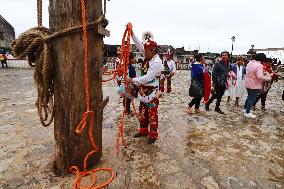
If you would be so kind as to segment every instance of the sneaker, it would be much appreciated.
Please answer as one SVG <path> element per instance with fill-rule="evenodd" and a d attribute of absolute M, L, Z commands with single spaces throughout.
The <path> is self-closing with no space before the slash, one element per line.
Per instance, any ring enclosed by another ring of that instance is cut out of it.
<path fill-rule="evenodd" d="M 266 109 L 263 105 L 261 108 L 261 110 L 266 111 Z"/>
<path fill-rule="evenodd" d="M 243 113 L 246 113 L 246 109 L 243 109 Z M 250 113 L 253 113 L 253 110 L 250 110 Z"/>
<path fill-rule="evenodd" d="M 254 106 L 253 105 L 252 110 L 256 110 L 256 107 Z"/>
<path fill-rule="evenodd" d="M 143 134 L 139 132 L 135 134 L 134 137 L 135 138 L 144 137 L 142 136 L 147 136 L 149 134 Z"/>
<path fill-rule="evenodd" d="M 216 112 L 220 114 L 226 114 L 220 109 L 215 109 Z"/>
<path fill-rule="evenodd" d="M 244 113 L 244 116 L 248 118 L 256 118 L 256 116 L 254 114 L 250 113 Z"/>
<path fill-rule="evenodd" d="M 149 137 L 148 140 L 148 144 L 154 144 L 156 140 L 155 138 Z"/>

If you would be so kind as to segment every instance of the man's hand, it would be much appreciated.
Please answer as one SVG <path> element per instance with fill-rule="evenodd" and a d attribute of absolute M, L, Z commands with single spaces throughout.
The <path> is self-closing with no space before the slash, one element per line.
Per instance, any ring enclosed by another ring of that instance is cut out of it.
<path fill-rule="evenodd" d="M 127 28 L 130 28 L 131 30 L 131 35 L 133 35 L 133 27 L 130 21 L 128 24 L 127 22 Z"/>
<path fill-rule="evenodd" d="M 160 98 L 162 97 L 163 93 L 159 91 L 158 91 L 155 96 L 155 98 L 159 99 Z"/>
<path fill-rule="evenodd" d="M 133 83 L 133 80 L 130 78 L 125 78 L 127 79 L 123 80 L 124 81 L 127 83 Z"/>
<path fill-rule="evenodd" d="M 139 121 L 142 121 L 143 120 L 143 116 L 139 113 L 137 113 L 137 117 Z"/>
<path fill-rule="evenodd" d="M 132 30 L 133 27 L 131 22 L 128 22 L 127 25 L 128 28 L 129 26 Z"/>

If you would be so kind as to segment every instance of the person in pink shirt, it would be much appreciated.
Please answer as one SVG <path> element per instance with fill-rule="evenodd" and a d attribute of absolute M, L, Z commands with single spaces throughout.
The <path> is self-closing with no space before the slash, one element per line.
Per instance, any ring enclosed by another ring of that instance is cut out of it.
<path fill-rule="evenodd" d="M 262 85 L 263 81 L 270 81 L 271 79 L 271 74 L 265 75 L 264 76 L 263 69 L 263 65 L 260 63 L 265 61 L 266 59 L 266 55 L 262 53 L 260 53 L 255 56 L 255 59 L 249 62 L 246 68 L 246 73 L 245 84 L 248 94 L 244 107 L 244 116 L 250 118 L 256 118 L 256 117 L 253 113 L 252 115 L 251 109 L 255 100 L 257 96 L 260 92 L 262 88 Z"/>

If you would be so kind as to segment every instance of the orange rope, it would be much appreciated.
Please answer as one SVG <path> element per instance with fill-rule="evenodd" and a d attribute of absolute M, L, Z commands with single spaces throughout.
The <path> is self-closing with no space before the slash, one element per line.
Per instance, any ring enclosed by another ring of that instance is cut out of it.
<path fill-rule="evenodd" d="M 89 85 L 88 68 L 88 50 L 86 22 L 86 17 L 85 0 L 81 0 L 82 12 L 82 20 L 83 36 L 84 58 L 84 77 L 85 91 L 86 107 L 86 111 L 83 115 L 82 119 L 78 125 L 76 129 L 76 133 L 80 134 L 84 129 L 86 125 L 88 116 L 90 120 L 89 125 L 89 132 L 88 132 L 91 143 L 94 149 L 87 154 L 84 159 L 84 170 L 82 171 L 81 172 L 77 166 L 72 166 L 69 171 L 76 175 L 76 179 L 74 185 L 74 189 L 99 189 L 109 185 L 112 181 L 114 179 L 115 175 L 114 171 L 110 168 L 98 168 L 94 170 L 87 171 L 87 161 L 90 156 L 95 153 L 99 151 L 99 149 L 95 143 L 93 136 L 93 130 L 92 126 L 94 121 L 94 111 L 90 111 Z M 110 177 L 106 182 L 101 184 L 102 185 L 95 186 L 96 182 L 96 177 L 95 173 L 99 171 L 104 171 L 109 172 L 110 176 Z M 93 180 L 92 184 L 90 186 L 86 187 L 82 187 L 80 184 L 81 178 L 91 174 Z"/>
<path fill-rule="evenodd" d="M 113 80 L 118 76 L 122 76 L 123 74 L 125 87 L 124 102 L 124 107 L 123 111 L 122 116 L 119 122 L 119 129 L 116 144 L 116 149 L 117 153 L 119 152 L 120 142 L 120 138 L 123 144 L 126 148 L 126 142 L 124 138 L 124 124 L 126 112 L 126 91 L 130 94 L 128 86 L 128 84 L 126 80 L 128 74 L 129 58 L 131 47 L 130 43 L 130 39 L 132 31 L 132 26 L 131 24 L 127 24 L 127 26 L 123 35 L 121 48 L 120 63 L 117 68 L 116 70 L 103 72 L 103 75 L 112 75 L 114 76 L 109 79 L 103 80 L 100 82 L 107 82 Z M 136 109 L 134 105 L 134 103 L 132 100 L 132 106 L 137 119 L 139 119 Z"/>
<path fill-rule="evenodd" d="M 116 72 L 118 75 L 122 75 L 123 72 L 125 86 L 124 105 L 124 109 L 119 124 L 119 128 L 117 140 L 116 145 L 117 153 L 118 153 L 120 145 L 119 143 L 121 138 L 122 143 L 126 148 L 126 142 L 124 138 L 124 124 L 126 112 L 126 92 L 128 92 L 130 94 L 128 86 L 128 84 L 126 81 L 126 80 L 128 73 L 129 58 L 131 46 L 130 45 L 130 38 L 132 31 L 132 25 L 128 23 L 125 31 L 123 35 L 121 49 L 120 64 L 119 64 Z M 132 100 L 132 106 L 134 110 L 136 116 L 139 120 L 139 118 L 134 105 L 134 103 Z"/>

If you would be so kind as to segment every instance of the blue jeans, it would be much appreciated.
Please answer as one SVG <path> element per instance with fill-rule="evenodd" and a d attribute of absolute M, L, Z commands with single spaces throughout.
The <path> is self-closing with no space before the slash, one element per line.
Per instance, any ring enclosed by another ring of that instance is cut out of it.
<path fill-rule="evenodd" d="M 247 91 L 248 95 L 246 100 L 245 103 L 244 108 L 246 111 L 246 113 L 250 113 L 250 111 L 259 93 L 260 93 L 260 89 L 247 89 Z"/>

